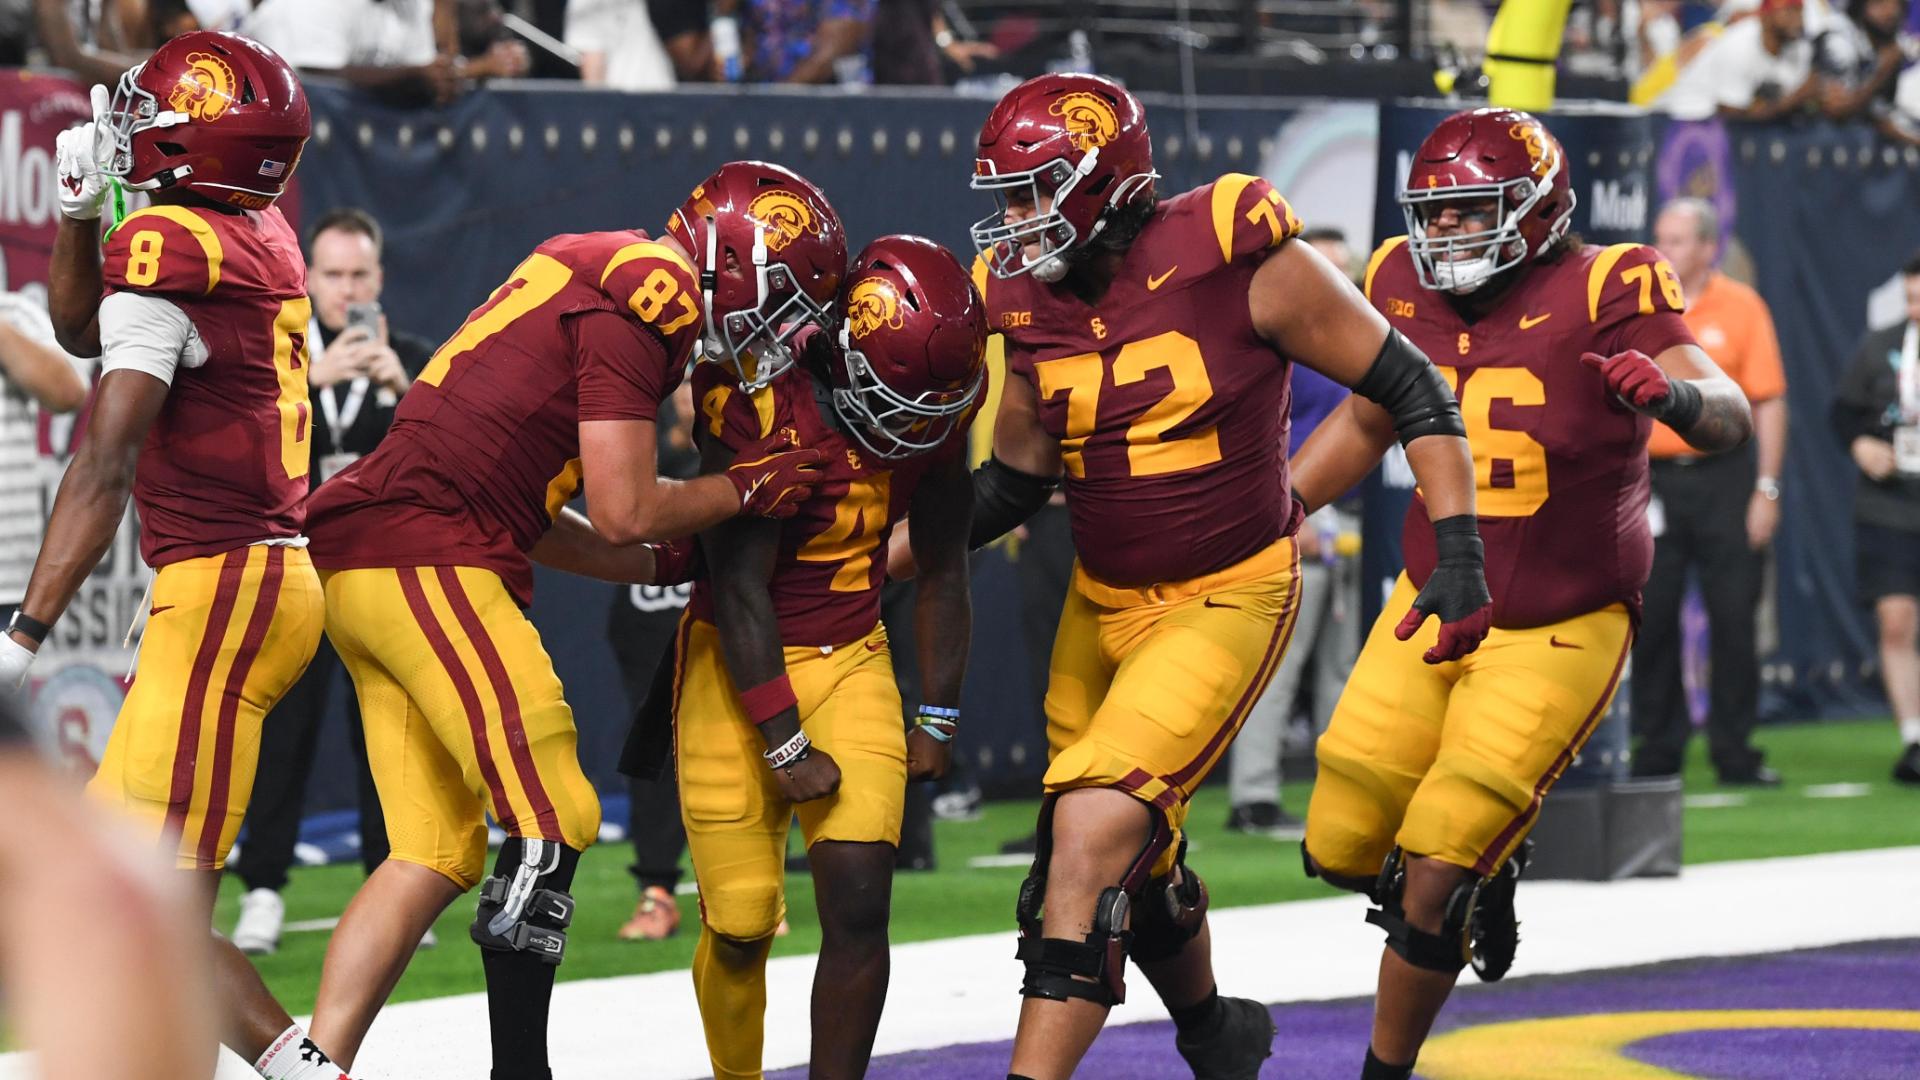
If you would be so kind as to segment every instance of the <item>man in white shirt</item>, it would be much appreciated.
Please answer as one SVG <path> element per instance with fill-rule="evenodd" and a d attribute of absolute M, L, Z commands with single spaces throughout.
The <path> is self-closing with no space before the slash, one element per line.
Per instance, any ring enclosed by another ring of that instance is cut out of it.
<path fill-rule="evenodd" d="M 261 0 L 244 24 L 243 33 L 275 50 L 302 71 L 334 76 L 389 99 L 408 104 L 446 104 L 481 78 L 522 76 L 526 70 L 525 50 L 496 49 L 471 59 L 462 58 L 455 39 L 456 17 L 454 0 Z"/>
<path fill-rule="evenodd" d="M 1714 117 L 1760 122 L 1775 120 L 1796 112 L 1818 97 L 1821 81 L 1813 69 L 1813 45 L 1806 39 L 1802 0 L 1762 0 L 1758 16 L 1737 21 L 1706 46 L 1681 73 L 1655 105 L 1680 120 L 1702 120 Z"/>
<path fill-rule="evenodd" d="M 44 301 L 25 293 L 0 291 L 0 620 L 8 619 L 23 597 L 44 530 L 48 509 L 47 463 L 40 452 L 39 417 L 42 412 L 65 414 L 77 411 L 85 399 L 92 363 L 71 356 L 58 347 Z"/>

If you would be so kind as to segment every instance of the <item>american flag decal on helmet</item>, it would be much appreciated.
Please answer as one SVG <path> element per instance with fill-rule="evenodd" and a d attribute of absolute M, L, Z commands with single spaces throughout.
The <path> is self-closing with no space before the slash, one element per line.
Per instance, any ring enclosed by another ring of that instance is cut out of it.
<path fill-rule="evenodd" d="M 262 161 L 258 171 L 260 175 L 271 178 L 278 178 L 283 176 L 287 167 L 285 162 L 267 159 Z"/>

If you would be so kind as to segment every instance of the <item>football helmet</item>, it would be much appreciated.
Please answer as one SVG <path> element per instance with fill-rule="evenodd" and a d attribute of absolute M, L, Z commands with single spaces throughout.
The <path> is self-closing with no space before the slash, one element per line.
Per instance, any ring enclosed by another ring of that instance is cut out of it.
<path fill-rule="evenodd" d="M 846 429 L 868 452 L 887 461 L 905 458 L 940 447 L 976 402 L 985 383 L 986 307 L 968 272 L 949 250 L 930 240 L 912 235 L 889 235 L 872 241 L 859 255 L 849 273 L 845 317 L 836 359 L 830 363 L 833 408 Z"/>
<path fill-rule="evenodd" d="M 793 339 L 805 326 L 831 332 L 837 324 L 834 301 L 846 271 L 847 243 L 841 220 L 817 187 L 789 169 L 762 161 L 741 161 L 725 164 L 698 186 L 667 223 L 667 231 L 686 249 L 699 273 L 705 319 L 703 359 L 727 362 L 750 392 L 765 387 L 794 364 Z"/>
<path fill-rule="evenodd" d="M 273 51 L 247 38 L 226 32 L 196 31 L 178 36 L 121 76 L 102 124 L 113 147 L 101 170 L 139 191 L 179 186 L 220 203 L 258 211 L 269 206 L 286 190 L 312 126 L 307 98 L 293 68 Z"/>
<path fill-rule="evenodd" d="M 1473 292 L 1504 271 L 1538 257 L 1569 230 L 1575 203 L 1567 157 L 1558 141 L 1537 118 L 1525 112 L 1499 107 L 1458 112 L 1442 121 L 1416 151 L 1400 200 L 1408 227 L 1408 248 L 1423 287 L 1460 294 Z M 1439 237 L 1429 236 L 1426 226 L 1442 205 L 1450 201 L 1496 199 L 1496 224 L 1485 231 Z"/>
<path fill-rule="evenodd" d="M 1008 278 L 1031 272 L 1042 281 L 1059 281 L 1069 268 L 1064 255 L 1098 236 L 1116 210 L 1154 198 L 1151 145 L 1143 106 L 1117 82 L 1098 76 L 1068 73 L 1043 75 L 1024 82 L 1007 93 L 992 110 L 981 131 L 971 188 L 995 194 L 996 211 L 972 225 L 973 243 L 995 277 Z M 1024 220 L 1008 222 L 1009 204 L 1031 210 Z M 1038 242 L 1039 257 L 1027 258 L 1025 244 Z M 1052 201 L 1043 211 L 1043 197 Z"/>

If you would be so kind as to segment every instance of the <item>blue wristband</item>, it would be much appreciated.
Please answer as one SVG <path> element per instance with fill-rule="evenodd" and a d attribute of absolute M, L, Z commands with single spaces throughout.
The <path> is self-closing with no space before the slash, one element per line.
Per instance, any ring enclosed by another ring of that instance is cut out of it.
<path fill-rule="evenodd" d="M 922 705 L 919 710 L 920 715 L 934 717 L 939 719 L 957 723 L 961 714 L 959 708 L 950 708 L 928 705 Z"/>

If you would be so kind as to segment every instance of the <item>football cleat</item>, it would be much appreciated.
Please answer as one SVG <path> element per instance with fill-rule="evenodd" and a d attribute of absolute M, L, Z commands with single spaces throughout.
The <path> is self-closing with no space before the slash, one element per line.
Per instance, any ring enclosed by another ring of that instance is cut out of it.
<path fill-rule="evenodd" d="M 1257 1080 L 1262 1062 L 1270 1056 L 1277 1028 L 1267 1007 L 1256 1001 L 1222 996 L 1219 1001 L 1221 1019 L 1215 1031 L 1207 1038 L 1190 1040 L 1183 1036 L 1176 1036 L 1176 1049 L 1193 1071 L 1195 1080 Z"/>
<path fill-rule="evenodd" d="M 1495 982 L 1506 975 L 1515 959 L 1519 938 L 1519 926 L 1515 910 L 1515 892 L 1531 854 L 1532 840 L 1528 839 L 1522 842 L 1504 866 L 1478 889 L 1469 915 L 1467 929 L 1470 964 L 1482 982 Z"/>
<path fill-rule="evenodd" d="M 286 905 L 279 893 L 270 889 L 260 888 L 248 891 L 241 899 L 240 913 L 230 940 L 243 953 L 253 956 L 266 956 L 275 954 L 283 928 Z"/>

